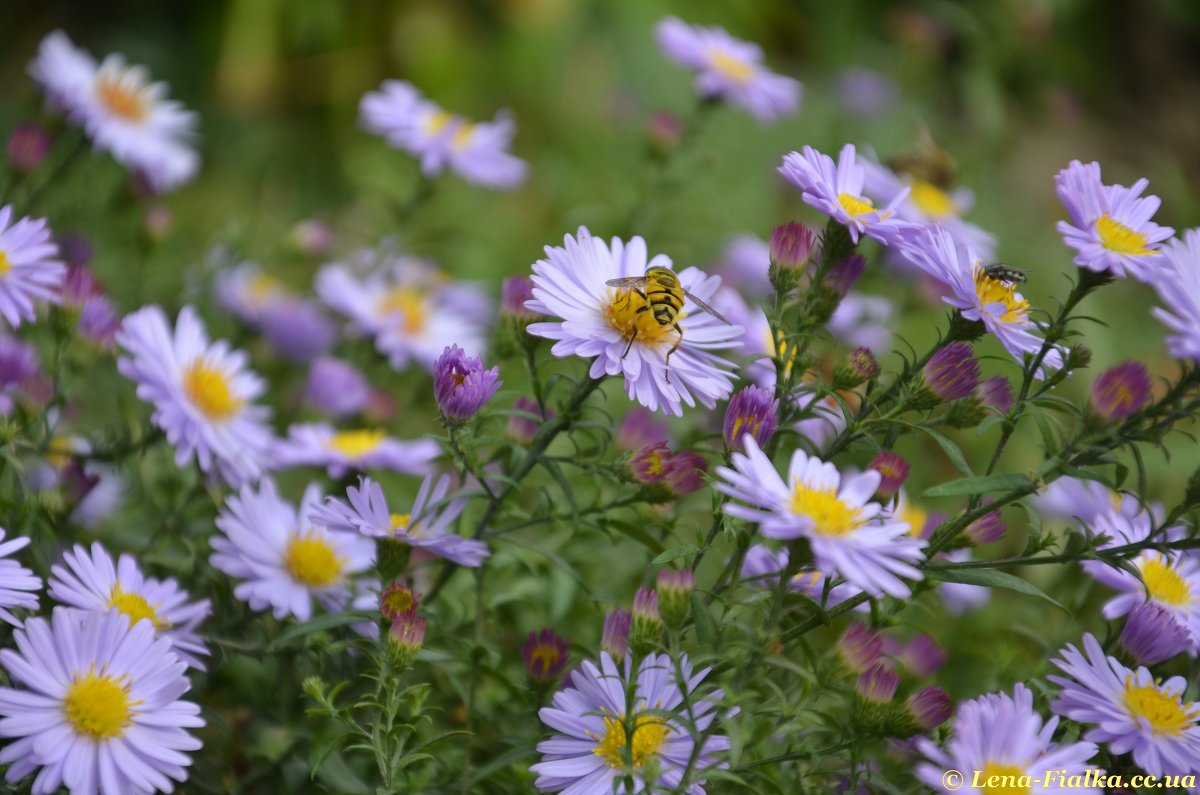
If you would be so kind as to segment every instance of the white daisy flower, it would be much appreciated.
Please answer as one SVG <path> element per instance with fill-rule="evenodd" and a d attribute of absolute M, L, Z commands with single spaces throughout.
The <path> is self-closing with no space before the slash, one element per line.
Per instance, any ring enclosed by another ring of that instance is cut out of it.
<path fill-rule="evenodd" d="M 303 423 L 290 426 L 287 439 L 280 440 L 275 446 L 272 458 L 275 468 L 280 469 L 302 466 L 327 467 L 331 478 L 341 478 L 350 470 L 386 469 L 412 475 L 424 475 L 431 471 L 433 461 L 441 455 L 441 447 L 430 437 L 407 442 L 389 437 L 385 431 L 377 429 L 336 430 L 333 426 L 325 423 Z"/>
<path fill-rule="evenodd" d="M 8 558 L 11 554 L 29 545 L 31 541 L 28 537 L 15 538 L 7 542 L 3 541 L 6 532 L 0 527 L 0 587 L 0 618 L 11 625 L 19 627 L 23 622 L 10 612 L 10 608 L 38 610 L 38 595 L 43 585 L 41 579 L 18 562 Z"/>
<path fill-rule="evenodd" d="M 149 620 L 157 635 L 171 641 L 175 654 L 190 666 L 202 670 L 206 667 L 198 656 L 210 654 L 198 633 L 197 627 L 211 612 L 211 603 L 206 599 L 188 603 L 189 596 L 174 579 L 161 580 L 144 577 L 133 557 L 122 553 L 115 566 L 111 555 L 97 542 L 93 542 L 90 553 L 79 544 L 64 554 L 64 565 L 53 564 L 49 588 L 50 597 L 66 606 L 101 613 L 115 609 L 134 622 Z"/>
<path fill-rule="evenodd" d="M 745 452 L 732 455 L 733 468 L 719 467 L 715 472 L 723 479 L 715 485 L 720 492 L 748 504 L 727 503 L 725 513 L 759 524 L 764 537 L 782 539 L 807 538 L 818 570 L 828 576 L 838 576 L 873 596 L 888 595 L 903 598 L 910 595 L 910 588 L 901 578 L 920 580 L 922 575 L 914 565 L 923 560 L 926 541 L 910 535 L 908 523 L 886 514 L 880 504 L 869 501 L 879 486 L 880 474 L 873 470 L 845 477 L 832 465 L 796 449 L 792 456 L 786 483 L 751 437 L 744 438 Z"/>
<path fill-rule="evenodd" d="M 36 316 L 35 301 L 59 302 L 67 267 L 58 259 L 59 251 L 53 240 L 45 219 L 22 218 L 14 223 L 14 210 L 10 204 L 0 209 L 0 313 L 11 327 L 18 327 L 24 321 L 33 321 Z"/>
<path fill-rule="evenodd" d="M 712 354 L 709 350 L 736 347 L 743 329 L 722 321 L 687 298 L 677 319 L 684 332 L 682 339 L 671 325 L 660 325 L 638 292 L 607 286 L 608 280 L 643 276 L 648 268 L 671 268 L 671 259 L 661 254 L 648 259 L 646 242 L 638 236 L 626 243 L 614 237 L 610 246 L 581 226 L 576 237 L 564 236 L 564 247 L 546 246 L 547 258 L 533 264 L 534 299 L 525 304 L 530 310 L 562 320 L 529 324 L 529 333 L 557 341 L 551 351 L 559 358 L 574 355 L 593 359 L 589 377 L 623 374 L 627 395 L 648 408 L 682 416 L 682 404 L 712 408 L 732 393 L 731 363 Z M 702 301 L 710 301 L 719 288 L 720 277 L 710 277 L 693 267 L 676 274 L 682 287 Z M 670 355 L 669 370 L 665 357 L 677 343 L 679 347 Z"/>
<path fill-rule="evenodd" d="M 203 471 L 217 473 L 233 487 L 258 477 L 266 465 L 273 434 L 267 423 L 270 410 L 252 402 L 265 392 L 265 382 L 247 368 L 247 355 L 231 348 L 224 340 L 210 344 L 202 321 L 191 307 L 182 308 L 173 332 L 161 307 L 147 306 L 125 318 L 116 341 L 129 355 L 118 359 L 118 371 L 138 384 L 137 395 L 154 406 L 152 421 L 163 430 L 175 450 L 175 461 L 180 467 L 187 466 L 194 455 Z"/>
<path fill-rule="evenodd" d="M 319 486 L 309 485 L 298 508 L 279 497 L 274 481 L 264 478 L 257 488 L 245 485 L 238 494 L 228 497 L 215 522 L 222 534 L 212 538 L 213 553 L 209 559 L 213 567 L 240 581 L 234 588 L 234 594 L 258 612 L 269 608 L 278 620 L 291 615 L 302 622 L 312 618 L 314 598 L 329 612 L 341 612 L 360 591 L 354 577 L 373 566 L 374 544 L 368 539 L 345 533 L 332 532 L 314 520 L 314 512 L 322 500 Z"/>

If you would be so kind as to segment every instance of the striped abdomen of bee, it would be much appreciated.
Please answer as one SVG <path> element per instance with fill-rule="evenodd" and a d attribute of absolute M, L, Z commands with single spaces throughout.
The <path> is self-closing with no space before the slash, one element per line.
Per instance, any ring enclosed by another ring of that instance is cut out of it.
<path fill-rule="evenodd" d="M 648 307 L 657 323 L 661 326 L 673 325 L 681 312 L 684 301 L 684 292 L 678 278 L 671 270 L 664 268 L 651 268 L 646 273 L 644 290 Z"/>

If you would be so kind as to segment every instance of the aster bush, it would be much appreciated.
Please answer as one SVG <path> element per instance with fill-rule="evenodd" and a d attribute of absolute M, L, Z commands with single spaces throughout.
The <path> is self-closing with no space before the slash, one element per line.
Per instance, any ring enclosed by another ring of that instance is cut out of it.
<path fill-rule="evenodd" d="M 885 114 L 914 88 L 859 68 L 825 84 L 758 29 L 770 47 L 670 14 L 640 20 L 605 6 L 596 12 L 635 29 L 645 61 L 622 87 L 567 77 L 574 100 L 593 105 L 579 143 L 562 139 L 557 101 L 531 98 L 480 56 L 453 67 L 485 90 L 473 103 L 413 61 L 346 71 L 356 96 L 329 106 L 346 180 L 303 211 L 282 199 L 295 175 L 243 173 L 260 118 L 227 119 L 185 78 L 177 90 L 86 38 L 88 28 L 42 29 L 19 49 L 28 73 L 0 116 L 7 142 L 0 192 L 0 764 L 8 791 L 34 793 L 680 793 L 911 792 L 950 789 L 978 792 L 1195 790 L 1200 771 L 1200 461 L 1193 438 L 1200 407 L 1200 228 L 1179 187 L 1070 154 L 1031 177 L 1055 207 L 1042 213 L 995 171 L 972 192 L 932 126 L 910 136 L 846 125 Z M 274 197 L 245 214 L 207 205 L 225 180 Z M 168 47 L 144 58 L 173 76 L 193 68 Z M 438 22 L 397 12 L 406 32 L 437 39 Z M 302 172 L 330 151 L 310 141 L 285 169 Z M 234 73 L 269 49 L 263 42 L 220 62 Z M 225 103 L 255 87 L 220 70 Z M 328 19 L 367 21 L 368 11 L 332 9 Z M 575 162 L 588 180 L 557 180 Z"/>

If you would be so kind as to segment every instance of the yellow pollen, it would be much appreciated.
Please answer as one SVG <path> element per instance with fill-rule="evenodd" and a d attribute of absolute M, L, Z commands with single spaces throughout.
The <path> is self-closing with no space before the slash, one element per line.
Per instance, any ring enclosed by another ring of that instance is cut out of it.
<path fill-rule="evenodd" d="M 470 143 L 475 130 L 475 125 L 468 122 L 463 122 L 455 132 L 451 142 L 451 147 L 458 151 L 465 149 Z"/>
<path fill-rule="evenodd" d="M 1193 726 L 1197 718 L 1195 704 L 1189 704 L 1185 707 L 1178 696 L 1171 696 L 1154 686 L 1138 686 L 1131 675 L 1125 683 L 1124 703 L 1130 714 L 1136 719 L 1146 719 L 1154 733 L 1176 736 Z"/>
<path fill-rule="evenodd" d="M 427 304 L 425 294 L 416 288 L 408 287 L 399 287 L 389 291 L 378 305 L 378 310 L 381 315 L 397 317 L 405 331 L 410 334 L 416 334 L 425 328 L 428 316 Z"/>
<path fill-rule="evenodd" d="M 954 202 L 946 192 L 929 182 L 922 180 L 914 180 L 911 186 L 909 197 L 916 206 L 927 216 L 933 219 L 940 219 L 957 217 L 958 211 Z"/>
<path fill-rule="evenodd" d="M 409 527 L 411 520 L 411 514 L 400 514 L 394 513 L 390 515 L 390 525 L 393 532 L 400 530 L 410 532 Z"/>
<path fill-rule="evenodd" d="M 921 536 L 928 519 L 928 512 L 911 502 L 906 502 L 898 514 L 901 521 L 908 523 L 909 527 L 908 534 L 917 538 Z"/>
<path fill-rule="evenodd" d="M 351 459 L 356 459 L 369 454 L 377 448 L 385 438 L 385 432 L 381 430 L 361 429 L 363 430 L 338 431 L 326 443 L 327 447 Z"/>
<path fill-rule="evenodd" d="M 1003 323 L 1026 323 L 1029 306 L 1029 302 L 1015 292 L 1015 286 L 998 279 L 987 276 L 985 269 L 976 265 L 974 277 L 977 296 L 981 306 L 986 307 L 991 304 L 1000 303 L 1005 307 L 1005 312 L 997 317 Z"/>
<path fill-rule="evenodd" d="M 403 588 L 396 588 L 388 593 L 385 599 L 387 612 L 395 614 L 401 614 L 410 612 L 413 608 L 415 603 L 411 591 Z"/>
<path fill-rule="evenodd" d="M 1029 795 L 1032 788 L 1028 785 L 1018 785 L 1019 780 L 1028 775 L 1024 769 L 1012 764 L 987 762 L 980 772 L 978 780 L 984 782 L 991 780 L 999 782 L 994 785 L 984 785 L 980 791 L 986 795 Z"/>
<path fill-rule="evenodd" d="M 638 343 L 646 345 L 656 345 L 669 341 L 673 343 L 678 336 L 671 325 L 661 326 L 655 319 L 652 311 L 648 309 L 638 311 L 648 304 L 639 294 L 632 290 L 611 290 L 608 304 L 603 310 L 604 317 L 610 326 L 627 340 L 636 339 Z M 685 316 L 681 313 L 676 317 L 676 322 Z"/>
<path fill-rule="evenodd" d="M 538 645 L 534 648 L 530 656 L 530 667 L 535 670 L 548 671 L 552 669 L 559 661 L 561 655 L 557 649 L 549 646 Z"/>
<path fill-rule="evenodd" d="M 247 290 L 253 302 L 258 303 L 264 301 L 271 293 L 280 289 L 281 284 L 277 278 L 267 274 L 256 274 L 249 281 L 247 285 Z"/>
<path fill-rule="evenodd" d="M 730 438 L 737 440 L 748 434 L 756 438 L 762 422 L 761 418 L 743 415 L 736 417 Z"/>
<path fill-rule="evenodd" d="M 713 69 L 722 75 L 737 83 L 748 83 L 754 75 L 755 71 L 753 67 L 745 62 L 721 50 L 714 48 L 708 52 L 710 63 Z"/>
<path fill-rule="evenodd" d="M 110 113 L 131 122 L 142 122 L 149 116 L 150 104 L 144 88 L 126 73 L 119 71 L 115 73 L 103 73 L 96 79 L 95 88 L 97 96 Z"/>
<path fill-rule="evenodd" d="M 452 115 L 444 111 L 439 110 L 431 114 L 424 122 L 425 132 L 429 135 L 436 135 L 444 129 L 453 119 Z"/>
<path fill-rule="evenodd" d="M 130 619 L 132 625 L 142 620 L 149 620 L 158 631 L 170 627 L 170 623 L 160 619 L 155 608 L 142 596 L 138 594 L 124 591 L 118 581 L 113 587 L 109 598 L 108 607 L 115 608 Z"/>
<path fill-rule="evenodd" d="M 285 556 L 285 566 L 295 581 L 312 588 L 323 588 L 332 585 L 341 579 L 345 562 L 344 558 L 340 557 L 327 540 L 315 534 L 298 533 L 289 541 Z"/>
<path fill-rule="evenodd" d="M 838 200 L 842 207 L 849 215 L 853 219 L 857 219 L 859 216 L 876 212 L 876 209 L 870 199 L 856 196 L 846 193 L 839 193 Z M 881 218 L 886 216 L 881 213 Z"/>
<path fill-rule="evenodd" d="M 842 536 L 854 530 L 862 524 L 859 518 L 859 511 L 850 507 L 840 499 L 836 489 L 819 490 L 810 487 L 801 482 L 795 482 L 789 508 L 794 514 L 806 517 L 813 523 L 813 531 L 823 535 Z"/>
<path fill-rule="evenodd" d="M 13 266 L 5 251 L 0 248 L 0 277 L 11 271 Z"/>
<path fill-rule="evenodd" d="M 1145 234 L 1136 232 L 1113 218 L 1106 213 L 1098 218 L 1095 223 L 1097 232 L 1103 247 L 1114 253 L 1137 256 L 1151 254 L 1155 251 L 1147 246 L 1147 238 Z"/>
<path fill-rule="evenodd" d="M 1191 604 L 1192 598 L 1187 582 L 1166 558 L 1152 554 L 1141 563 L 1140 569 L 1149 597 L 1158 602 L 1175 607 L 1185 607 Z"/>
<path fill-rule="evenodd" d="M 239 412 L 245 402 L 233 394 L 230 381 L 225 371 L 221 367 L 209 365 L 205 358 L 200 356 L 183 372 L 183 385 L 185 393 L 191 401 L 208 419 L 216 421 L 226 420 Z"/>
<path fill-rule="evenodd" d="M 134 707 L 139 703 L 130 699 L 128 684 L 123 678 L 117 678 L 104 674 L 98 675 L 93 671 L 82 677 L 77 677 L 68 688 L 63 700 L 63 709 L 67 719 L 78 733 L 96 740 L 104 740 L 122 737 L 134 714 Z"/>
<path fill-rule="evenodd" d="M 599 742 L 593 752 L 612 768 L 624 768 L 631 765 L 634 769 L 639 769 L 656 756 L 672 730 L 661 716 L 639 713 L 634 717 L 632 743 L 628 738 L 625 720 L 604 716 L 605 732 L 603 738 L 596 738 Z"/>

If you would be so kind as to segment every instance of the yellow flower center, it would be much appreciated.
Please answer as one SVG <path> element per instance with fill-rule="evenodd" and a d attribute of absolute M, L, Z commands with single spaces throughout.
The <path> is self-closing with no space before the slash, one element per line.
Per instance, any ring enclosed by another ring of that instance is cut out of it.
<path fill-rule="evenodd" d="M 184 391 L 193 404 L 210 420 L 219 421 L 228 419 L 240 411 L 245 402 L 233 394 L 230 381 L 226 373 L 222 368 L 208 364 L 204 356 L 200 356 L 184 371 L 183 378 Z"/>
<path fill-rule="evenodd" d="M 130 618 L 131 626 L 142 620 L 149 620 L 157 631 L 171 627 L 169 623 L 159 618 L 155 608 L 142 596 L 138 594 L 124 591 L 118 581 L 113 587 L 109 599 L 108 608 L 115 608 L 121 613 Z"/>
<path fill-rule="evenodd" d="M 444 129 L 452 120 L 453 116 L 445 111 L 439 110 L 429 115 L 424 122 L 424 126 L 426 134 L 431 135 L 436 135 Z"/>
<path fill-rule="evenodd" d="M 1192 602 L 1190 590 L 1186 581 L 1165 557 L 1154 555 L 1142 561 L 1140 569 L 1149 597 L 1158 602 L 1175 607 L 1186 607 Z"/>
<path fill-rule="evenodd" d="M 0 277 L 11 271 L 13 266 L 5 251 L 0 248 Z"/>
<path fill-rule="evenodd" d="M 540 645 L 535 647 L 530 656 L 530 667 L 535 670 L 544 671 L 550 671 L 559 661 L 561 656 L 559 652 L 555 647 Z"/>
<path fill-rule="evenodd" d="M 1027 777 L 1026 771 L 1016 765 L 1003 763 L 989 762 L 982 767 L 978 780 L 985 784 L 980 791 L 986 795 L 1029 795 L 1032 788 L 1028 785 L 1019 785 L 1020 778 Z M 989 780 L 997 783 L 988 785 Z"/>
<path fill-rule="evenodd" d="M 928 518 L 928 513 L 924 509 L 908 500 L 899 512 L 898 518 L 902 521 L 908 523 L 909 527 L 908 534 L 917 538 L 922 534 Z"/>
<path fill-rule="evenodd" d="M 249 281 L 247 285 L 247 290 L 253 303 L 262 303 L 271 293 L 280 289 L 281 285 L 278 279 L 270 275 L 261 273 L 253 276 Z"/>
<path fill-rule="evenodd" d="M 974 276 L 976 292 L 981 307 L 986 307 L 992 304 L 1001 303 L 1005 308 L 1005 312 L 997 317 L 1002 323 L 1026 323 L 1029 306 L 1028 301 L 1021 297 L 1015 291 L 1015 285 L 1007 283 L 1002 280 L 993 278 L 987 275 L 985 269 L 976 265 Z"/>
<path fill-rule="evenodd" d="M 1137 256 L 1151 254 L 1155 251 L 1147 246 L 1147 238 L 1145 234 L 1136 232 L 1113 218 L 1106 213 L 1098 218 L 1095 223 L 1097 232 L 1103 247 L 1114 253 Z"/>
<path fill-rule="evenodd" d="M 451 147 L 456 150 L 460 151 L 466 148 L 470 143 L 475 130 L 475 125 L 468 122 L 463 122 L 455 132 L 451 142 Z"/>
<path fill-rule="evenodd" d="M 1124 703 L 1132 717 L 1139 719 L 1145 719 L 1156 734 L 1179 735 L 1194 724 L 1196 719 L 1196 706 L 1190 702 L 1185 708 L 1178 696 L 1170 696 L 1155 686 L 1137 686 L 1132 676 L 1127 679 L 1125 686 Z"/>
<path fill-rule="evenodd" d="M 605 732 L 603 738 L 596 738 L 599 742 L 593 752 L 612 768 L 623 768 L 629 765 L 636 769 L 640 769 L 657 755 L 671 730 L 661 716 L 639 713 L 634 717 L 632 743 L 627 735 L 626 720 L 604 716 Z"/>
<path fill-rule="evenodd" d="M 95 87 L 96 93 L 101 102 L 110 113 L 125 120 L 136 123 L 144 121 L 149 115 L 151 105 L 144 87 L 123 71 L 104 73 L 97 77 Z"/>
<path fill-rule="evenodd" d="M 791 513 L 806 517 L 813 523 L 813 531 L 822 535 L 842 536 L 854 530 L 862 524 L 859 518 L 860 511 L 849 506 L 839 498 L 836 489 L 817 490 L 799 482 L 793 484 L 793 492 L 790 503 Z"/>
<path fill-rule="evenodd" d="M 340 431 L 334 434 L 327 442 L 327 447 L 351 459 L 356 459 L 372 453 L 382 442 L 385 438 L 385 432 L 381 430 L 361 429 L 360 430 Z"/>
<path fill-rule="evenodd" d="M 724 51 L 714 48 L 709 51 L 709 58 L 712 68 L 725 77 L 737 83 L 744 83 L 749 82 L 756 72 L 752 66 Z"/>
<path fill-rule="evenodd" d="M 405 588 L 396 588 L 387 593 L 385 600 L 386 612 L 393 614 L 401 614 L 410 612 L 415 605 L 415 603 L 412 592 Z"/>
<path fill-rule="evenodd" d="M 390 524 L 392 532 L 401 531 L 411 534 L 416 531 L 415 525 L 410 528 L 410 524 L 412 524 L 412 519 L 411 514 L 404 514 L 392 513 L 390 516 Z"/>
<path fill-rule="evenodd" d="M 46 461 L 51 464 L 54 468 L 61 471 L 66 467 L 69 462 L 74 451 L 70 437 L 62 436 L 56 436 L 51 439 L 47 447 L 45 455 Z"/>
<path fill-rule="evenodd" d="M 927 216 L 933 219 L 940 219 L 957 217 L 958 213 L 957 207 L 948 193 L 929 182 L 917 179 L 913 181 L 909 196 L 913 203 Z"/>
<path fill-rule="evenodd" d="M 610 291 L 609 302 L 603 310 L 604 318 L 612 328 L 622 335 L 626 340 L 635 340 L 644 345 L 657 345 L 667 341 L 674 342 L 678 335 L 671 325 L 659 325 L 645 299 L 635 291 L 619 289 Z M 685 315 L 681 312 L 676 318 L 676 322 Z"/>
<path fill-rule="evenodd" d="M 122 737 L 134 714 L 133 708 L 139 703 L 130 699 L 128 682 L 105 674 L 90 672 L 85 676 L 76 678 L 68 688 L 63 701 L 63 709 L 67 719 L 78 733 L 96 740 L 104 740 Z"/>
<path fill-rule="evenodd" d="M 323 588 L 332 585 L 341 579 L 345 562 L 327 540 L 314 534 L 299 533 L 290 540 L 285 555 L 285 566 L 295 581 L 311 588 Z"/>
<path fill-rule="evenodd" d="M 876 212 L 876 209 L 869 198 L 860 197 L 845 193 L 838 194 L 838 201 L 842 207 L 852 219 L 857 219 L 859 216 Z"/>
<path fill-rule="evenodd" d="M 416 334 L 425 328 L 428 316 L 426 297 L 421 290 L 410 287 L 398 287 L 389 291 L 378 305 L 378 310 L 381 315 L 388 316 L 395 316 L 400 322 L 404 330 L 410 334 Z"/>

